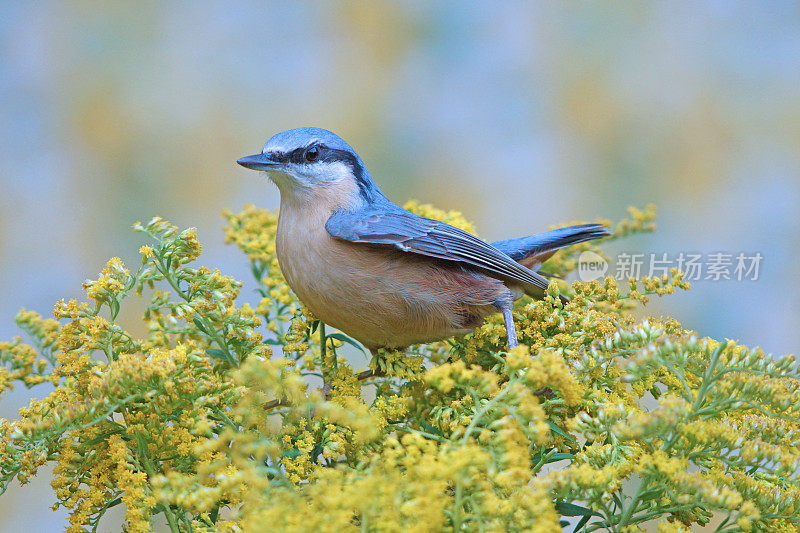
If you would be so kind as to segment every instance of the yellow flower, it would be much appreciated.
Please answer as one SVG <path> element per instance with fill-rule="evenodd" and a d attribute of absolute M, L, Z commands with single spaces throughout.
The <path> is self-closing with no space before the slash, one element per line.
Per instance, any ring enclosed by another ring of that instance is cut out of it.
<path fill-rule="evenodd" d="M 542 350 L 534 357 L 524 377 L 527 384 L 535 390 L 542 389 L 550 389 L 558 392 L 564 399 L 567 405 L 577 405 L 585 392 L 584 388 L 570 371 L 563 358 L 550 350 Z"/>
<path fill-rule="evenodd" d="M 641 318 L 629 312 L 639 300 L 688 287 L 679 273 L 630 281 L 625 295 L 614 280 L 551 284 L 543 300 L 522 299 L 514 310 L 521 346 L 508 350 L 501 316 L 492 316 L 469 336 L 402 351 L 379 351 L 369 362 L 341 337 L 328 337 L 323 351 L 324 328 L 295 298 L 282 276 L 274 253 L 277 214 L 248 206 L 240 214 L 227 213 L 226 239 L 245 251 L 259 292 L 251 306 L 242 302 L 241 282 L 211 267 L 190 265 L 202 251 L 195 229 L 181 230 L 159 217 L 135 226 L 152 240 L 140 249 L 144 265 L 132 275 L 116 257 L 86 287 L 89 302 L 59 301 L 52 320 L 24 310 L 16 319 L 26 337 L 0 343 L 0 389 L 48 382 L 52 388 L 20 410 L 17 420 L 0 420 L 0 484 L 28 482 L 49 460 L 54 466 L 52 485 L 56 506 L 69 510 L 69 532 L 95 528 L 110 504 L 123 502 L 127 531 L 148 531 L 155 512 L 179 529 L 237 532 L 269 528 L 288 531 L 558 531 L 560 512 L 576 512 L 577 504 L 620 531 L 689 531 L 707 524 L 713 515 L 744 531 L 793 531 L 800 506 L 800 485 L 795 474 L 800 466 L 800 381 L 795 357 L 775 357 L 731 343 L 698 338 L 672 318 Z M 116 313 L 146 287 L 152 288 L 142 324 L 131 329 Z M 559 252 L 547 264 L 548 271 L 562 276 L 576 267 L 576 254 L 595 245 L 584 243 Z M 651 229 L 655 210 L 647 208 L 619 225 L 614 237 Z M 411 203 L 413 211 L 473 230 L 459 214 Z M 357 373 L 368 366 L 383 372 L 362 381 Z M 559 297 L 562 290 L 572 298 L 565 306 Z"/>
<path fill-rule="evenodd" d="M 152 247 L 146 245 L 139 247 L 139 252 L 142 257 L 144 263 L 152 257 L 154 252 Z"/>

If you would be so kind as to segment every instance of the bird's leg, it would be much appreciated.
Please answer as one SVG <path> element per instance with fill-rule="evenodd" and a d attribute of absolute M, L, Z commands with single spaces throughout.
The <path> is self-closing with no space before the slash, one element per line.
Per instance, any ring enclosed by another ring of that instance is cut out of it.
<path fill-rule="evenodd" d="M 508 346 L 510 348 L 518 347 L 518 342 L 513 317 L 513 298 L 510 291 L 508 293 L 494 302 L 494 306 L 501 311 L 503 315 L 507 334 Z"/>
<path fill-rule="evenodd" d="M 506 328 L 509 348 L 513 348 L 518 346 L 518 342 L 515 327 L 513 320 L 513 299 L 509 293 L 508 298 L 499 299 L 493 304 L 502 312 Z M 540 396 L 552 397 L 553 394 L 550 388 L 544 388 L 534 392 L 535 395 Z"/>
<path fill-rule="evenodd" d="M 384 377 L 387 373 L 381 369 L 379 364 L 376 364 L 376 370 L 371 369 L 363 371 L 355 375 L 360 382 L 361 381 L 375 377 Z M 380 348 L 376 347 L 369 347 L 368 350 L 372 359 L 376 359 L 379 355 Z"/>
<path fill-rule="evenodd" d="M 385 372 L 379 369 L 377 370 L 373 370 L 369 369 L 371 370 L 366 370 L 356 374 L 357 379 L 360 381 L 374 377 L 382 377 L 386 375 Z"/>

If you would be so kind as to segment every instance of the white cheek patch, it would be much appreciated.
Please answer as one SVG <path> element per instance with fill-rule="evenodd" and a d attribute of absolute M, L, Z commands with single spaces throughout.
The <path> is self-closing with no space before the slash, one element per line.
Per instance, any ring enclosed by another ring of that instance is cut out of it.
<path fill-rule="evenodd" d="M 339 161 L 333 162 L 320 162 L 312 164 L 291 164 L 285 166 L 283 172 L 291 178 L 292 186 L 296 188 L 326 188 L 335 185 L 340 184 L 345 181 L 354 181 L 354 176 L 352 170 L 347 164 Z"/>
<path fill-rule="evenodd" d="M 294 164 L 287 166 L 286 172 L 296 180 L 299 185 L 306 187 L 324 187 L 330 185 L 339 183 L 344 180 L 353 179 L 353 174 L 349 166 L 341 162 L 319 162 L 311 164 Z"/>
<path fill-rule="evenodd" d="M 340 161 L 333 162 L 323 162 L 310 165 L 305 169 L 308 173 L 309 177 L 321 185 L 337 183 L 347 179 L 353 179 L 352 169 L 346 164 Z"/>

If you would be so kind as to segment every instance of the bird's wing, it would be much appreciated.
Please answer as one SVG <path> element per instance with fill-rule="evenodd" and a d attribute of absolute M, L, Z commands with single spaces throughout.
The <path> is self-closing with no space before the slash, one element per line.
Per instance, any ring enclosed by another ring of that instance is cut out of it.
<path fill-rule="evenodd" d="M 386 206 L 352 212 L 336 210 L 326 223 L 326 229 L 331 236 L 352 242 L 384 245 L 408 252 L 464 264 L 478 269 L 493 277 L 510 280 L 541 289 L 547 289 L 549 280 L 516 262 L 507 255 L 491 245 L 464 231 L 443 222 L 423 218 L 391 204 Z"/>

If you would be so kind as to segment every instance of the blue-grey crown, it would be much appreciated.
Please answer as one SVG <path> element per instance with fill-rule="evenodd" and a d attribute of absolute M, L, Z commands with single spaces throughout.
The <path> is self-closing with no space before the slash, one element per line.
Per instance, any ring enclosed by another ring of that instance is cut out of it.
<path fill-rule="evenodd" d="M 284 131 L 276 134 L 269 139 L 265 144 L 263 150 L 264 153 L 275 151 L 287 152 L 299 148 L 304 148 L 316 143 L 322 144 L 330 148 L 348 152 L 358 159 L 358 155 L 350 145 L 337 135 L 330 131 L 321 128 L 311 127 L 301 127 Z"/>

